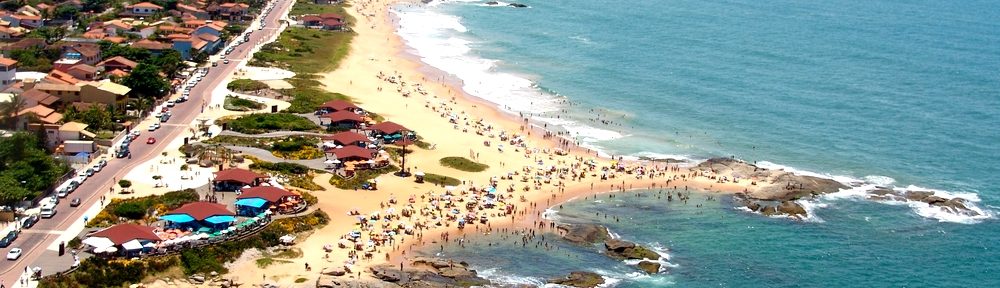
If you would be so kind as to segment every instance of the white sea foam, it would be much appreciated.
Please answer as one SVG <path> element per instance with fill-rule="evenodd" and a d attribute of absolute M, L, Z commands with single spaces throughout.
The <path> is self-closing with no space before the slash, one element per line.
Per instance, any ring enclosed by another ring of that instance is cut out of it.
<path fill-rule="evenodd" d="M 547 220 L 554 221 L 559 221 L 561 217 L 558 214 L 559 211 L 551 208 L 547 208 L 542 214 L 542 218 Z"/>
<path fill-rule="evenodd" d="M 823 174 L 810 171 L 802 170 L 792 167 L 778 164 L 767 161 L 759 161 L 755 166 L 772 170 L 781 170 L 792 173 L 797 175 L 818 177 L 819 178 L 830 179 L 848 185 L 863 183 L 865 181 L 848 176 L 840 175 Z"/>
<path fill-rule="evenodd" d="M 545 281 L 537 278 L 504 273 L 500 268 L 490 267 L 492 268 L 476 269 L 478 276 L 487 279 L 496 284 L 517 285 L 525 285 L 540 286 L 545 284 Z"/>
<path fill-rule="evenodd" d="M 648 151 L 644 151 L 625 156 L 623 157 L 626 159 L 633 160 L 637 160 L 641 158 L 645 158 L 657 160 L 676 160 L 683 161 L 686 163 L 696 163 L 701 161 L 705 159 L 694 159 L 687 155 L 667 154 L 652 152 Z"/>
<path fill-rule="evenodd" d="M 804 221 L 816 223 L 824 223 L 825 221 L 816 215 L 815 210 L 819 208 L 825 208 L 829 205 L 820 201 L 800 200 L 794 201 L 801 206 L 806 212 L 806 217 L 800 220 Z"/>
<path fill-rule="evenodd" d="M 621 237 L 620 235 L 614 232 L 607 228 L 605 228 L 610 238 L 611 237 L 613 239 L 620 239 Z"/>

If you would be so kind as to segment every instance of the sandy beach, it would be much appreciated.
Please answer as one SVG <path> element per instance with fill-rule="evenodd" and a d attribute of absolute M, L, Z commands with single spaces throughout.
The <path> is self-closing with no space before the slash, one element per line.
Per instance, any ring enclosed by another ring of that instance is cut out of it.
<path fill-rule="evenodd" d="M 619 163 L 607 158 L 599 158 L 591 151 L 570 145 L 512 114 L 499 111 L 495 106 L 462 93 L 446 76 L 419 73 L 430 69 L 405 52 L 405 46 L 395 34 L 389 9 L 396 1 L 354 2 L 349 10 L 357 21 L 353 26 L 358 35 L 352 40 L 351 51 L 337 70 L 323 74 L 322 82 L 328 90 L 352 96 L 359 106 L 415 131 L 432 149 L 407 147 L 415 152 L 407 156 L 405 166 L 412 172 L 420 171 L 453 177 L 464 182 L 453 191 L 428 183 L 416 183 L 413 177 L 403 178 L 388 174 L 377 178 L 379 189 L 375 191 L 359 191 L 338 189 L 329 184 L 330 173 L 313 179 L 325 189 L 312 193 L 319 198 L 318 207 L 333 217 L 331 223 L 307 237 L 301 237 L 294 246 L 303 252 L 303 257 L 261 268 L 253 261 L 233 263 L 227 276 L 248 284 L 272 283 L 284 287 L 303 277 L 313 284 L 323 268 L 350 265 L 352 273 L 344 277 L 371 278 L 364 272 L 369 265 L 405 263 L 409 251 L 444 240 L 446 232 L 454 242 L 464 233 L 483 233 L 506 227 L 537 227 L 545 209 L 572 199 L 586 197 L 600 193 L 636 189 L 674 187 L 681 190 L 740 192 L 750 187 L 750 180 L 737 183 L 714 180 L 681 167 L 660 162 L 642 163 Z M 484 209 L 479 215 L 489 217 L 488 225 L 473 221 L 462 231 L 439 210 L 421 208 L 445 193 L 464 198 L 474 195 L 492 182 L 496 190 L 505 190 L 506 204 L 512 206 L 511 214 L 499 209 Z M 337 248 L 336 243 L 355 230 L 364 230 L 358 243 L 370 241 L 375 229 L 358 225 L 358 215 L 349 215 L 348 210 L 369 216 L 378 210 L 386 224 L 400 222 L 417 227 L 412 235 L 402 234 L 372 247 L 369 258 L 350 253 L 353 247 Z M 442 166 L 438 159 L 450 156 L 465 157 L 490 166 L 483 172 L 465 172 Z M 406 217 L 384 215 L 395 210 L 395 214 L 407 209 L 419 210 Z M 328 244 L 335 247 L 329 252 L 323 251 Z M 555 153 L 560 148 L 569 153 Z M 513 145 L 514 138 L 523 141 Z M 308 264 L 312 271 L 303 269 Z M 500 141 L 505 135 L 509 141 Z"/>

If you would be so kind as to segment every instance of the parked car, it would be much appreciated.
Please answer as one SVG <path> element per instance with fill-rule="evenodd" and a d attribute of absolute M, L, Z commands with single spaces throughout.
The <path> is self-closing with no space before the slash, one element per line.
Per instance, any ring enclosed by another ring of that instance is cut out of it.
<path fill-rule="evenodd" d="M 104 167 L 107 165 L 107 160 L 103 159 L 101 159 L 98 163 L 99 166 L 103 168 Z"/>
<path fill-rule="evenodd" d="M 13 230 L 8 232 L 3 238 L 0 238 L 0 248 L 5 248 L 12 244 L 14 240 L 16 240 L 18 236 L 18 232 L 17 230 Z"/>
<path fill-rule="evenodd" d="M 78 207 L 81 203 L 81 202 L 80 198 L 76 197 L 78 198 L 73 198 L 70 203 L 70 206 L 73 207 Z"/>
<path fill-rule="evenodd" d="M 22 254 L 22 249 L 20 248 L 12 248 L 7 254 L 6 259 L 9 260 L 17 260 Z"/>
<path fill-rule="evenodd" d="M 223 64 L 229 64 L 229 60 L 228 59 L 224 59 L 226 60 L 223 60 Z"/>
<path fill-rule="evenodd" d="M 149 137 L 146 142 L 148 144 L 154 144 L 156 141 L 157 140 L 153 137 Z"/>
<path fill-rule="evenodd" d="M 38 214 L 33 214 L 24 218 L 22 221 L 21 225 L 22 229 L 30 228 L 38 222 L 39 218 Z"/>

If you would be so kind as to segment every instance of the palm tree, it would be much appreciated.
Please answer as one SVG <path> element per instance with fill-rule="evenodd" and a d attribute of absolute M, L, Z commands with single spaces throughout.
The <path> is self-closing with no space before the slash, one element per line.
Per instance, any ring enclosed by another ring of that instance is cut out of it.
<path fill-rule="evenodd" d="M 0 116 L 8 128 L 15 130 L 19 119 L 18 112 L 25 108 L 26 104 L 24 98 L 17 94 L 15 94 L 9 98 L 9 101 L 5 102 L 0 102 Z"/>

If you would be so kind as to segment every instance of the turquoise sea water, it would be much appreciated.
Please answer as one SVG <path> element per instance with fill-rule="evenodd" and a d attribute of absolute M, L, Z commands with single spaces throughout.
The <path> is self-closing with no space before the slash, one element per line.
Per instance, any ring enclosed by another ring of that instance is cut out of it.
<path fill-rule="evenodd" d="M 759 217 L 732 210 L 726 203 L 711 202 L 702 211 L 656 207 L 658 213 L 617 212 L 634 217 L 638 223 L 664 223 L 621 227 L 623 237 L 640 242 L 658 242 L 671 249 L 680 266 L 668 274 L 669 281 L 690 286 L 795 286 L 796 280 L 817 287 L 829 282 L 852 286 L 949 286 L 954 283 L 1000 286 L 993 273 L 1000 234 L 994 217 L 954 217 L 911 203 L 875 203 L 863 200 L 864 189 L 874 185 L 934 189 L 942 194 L 972 199 L 987 214 L 997 214 L 1000 198 L 1000 86 L 1000 1 L 594 1 L 524 1 L 530 8 L 489 7 L 481 1 L 439 2 L 427 6 L 397 7 L 401 36 L 421 60 L 464 81 L 466 91 L 516 112 L 533 113 L 540 124 L 569 131 L 581 142 L 610 154 L 698 159 L 731 155 L 769 167 L 807 171 L 866 186 L 844 196 L 812 201 L 818 219 L 803 223 Z M 608 205 L 579 203 L 578 209 L 619 209 Z M 531 272 L 514 269 L 519 275 L 532 276 Z"/>

